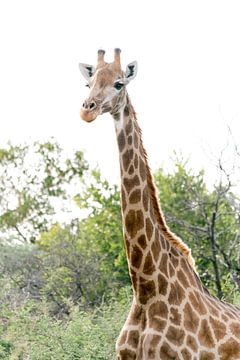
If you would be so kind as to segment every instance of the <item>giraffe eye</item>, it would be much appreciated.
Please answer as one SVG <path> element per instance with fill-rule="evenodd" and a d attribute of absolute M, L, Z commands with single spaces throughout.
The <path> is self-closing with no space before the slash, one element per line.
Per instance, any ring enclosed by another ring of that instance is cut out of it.
<path fill-rule="evenodd" d="M 88 82 L 85 86 L 89 88 L 90 88 L 90 84 L 89 86 Z"/>
<path fill-rule="evenodd" d="M 114 88 L 117 90 L 121 90 L 124 84 L 119 82 L 117 82 L 114 84 Z"/>

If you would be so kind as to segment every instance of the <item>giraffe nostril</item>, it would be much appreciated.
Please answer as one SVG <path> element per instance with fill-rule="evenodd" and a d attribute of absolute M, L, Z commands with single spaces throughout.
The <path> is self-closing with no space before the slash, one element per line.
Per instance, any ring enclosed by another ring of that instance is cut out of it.
<path fill-rule="evenodd" d="M 90 101 L 86 101 L 82 104 L 82 108 L 86 110 L 91 110 L 91 111 L 95 109 L 97 106 L 95 102 L 96 101 L 92 101 L 88 102 Z"/>
<path fill-rule="evenodd" d="M 89 107 L 92 111 L 96 106 L 95 102 L 91 102 L 89 105 Z"/>

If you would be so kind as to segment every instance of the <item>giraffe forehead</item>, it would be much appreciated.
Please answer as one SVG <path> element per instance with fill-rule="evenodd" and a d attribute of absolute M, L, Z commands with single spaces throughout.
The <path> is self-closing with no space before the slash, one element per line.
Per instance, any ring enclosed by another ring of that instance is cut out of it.
<path fill-rule="evenodd" d="M 101 87 L 103 87 L 107 85 L 112 85 L 116 80 L 121 78 L 123 76 L 123 72 L 117 71 L 115 69 L 112 65 L 113 64 L 108 64 L 98 70 L 97 71 L 95 77 L 95 83 L 99 85 Z"/>

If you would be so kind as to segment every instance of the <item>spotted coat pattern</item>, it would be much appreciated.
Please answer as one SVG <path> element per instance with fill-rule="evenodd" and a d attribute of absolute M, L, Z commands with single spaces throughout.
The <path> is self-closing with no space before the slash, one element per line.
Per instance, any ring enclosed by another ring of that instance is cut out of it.
<path fill-rule="evenodd" d="M 202 285 L 197 275 L 184 254 L 170 242 L 156 219 L 151 190 L 148 184 L 153 181 L 150 176 L 145 151 L 142 144 L 141 133 L 134 111 L 130 103 L 127 103 L 123 111 L 114 116 L 116 122 L 122 122 L 121 126 L 116 125 L 117 138 L 120 156 L 122 213 L 126 250 L 130 275 L 134 292 L 132 306 L 124 326 L 117 341 L 116 347 L 119 360 L 146 360 L 155 359 L 168 360 L 172 359 L 199 360 L 219 359 L 223 360 L 240 359 L 240 309 L 231 305 L 223 303 L 212 296 Z"/>

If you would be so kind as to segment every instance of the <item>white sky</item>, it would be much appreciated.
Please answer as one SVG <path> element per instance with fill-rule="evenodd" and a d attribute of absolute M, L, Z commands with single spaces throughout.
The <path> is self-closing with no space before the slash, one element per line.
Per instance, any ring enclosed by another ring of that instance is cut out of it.
<path fill-rule="evenodd" d="M 91 124 L 84 123 L 79 116 L 80 107 L 88 91 L 78 69 L 78 61 L 95 64 L 97 51 L 100 47 L 106 50 L 106 59 L 112 61 L 114 47 L 122 48 L 122 63 L 124 67 L 133 60 L 137 60 L 139 65 L 138 75 L 129 86 L 129 92 L 143 130 L 145 146 L 153 169 L 162 164 L 167 168 L 174 149 L 181 150 L 185 156 L 190 156 L 192 166 L 198 169 L 204 166 L 209 174 L 213 172 L 205 150 L 217 152 L 226 144 L 227 126 L 229 124 L 237 141 L 240 137 L 240 1 L 207 0 L 131 1 L 96 0 L 92 1 L 28 1 L 24 0 L 18 1 L 9 0 L 0 2 L 0 143 L 2 147 L 7 140 L 15 142 L 49 138 L 53 135 L 66 149 L 79 148 L 85 150 L 87 159 L 93 164 L 99 163 L 104 175 L 110 180 L 116 181 L 118 174 L 118 157 L 113 122 L 109 115 L 104 115 Z"/>

